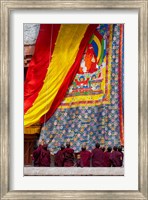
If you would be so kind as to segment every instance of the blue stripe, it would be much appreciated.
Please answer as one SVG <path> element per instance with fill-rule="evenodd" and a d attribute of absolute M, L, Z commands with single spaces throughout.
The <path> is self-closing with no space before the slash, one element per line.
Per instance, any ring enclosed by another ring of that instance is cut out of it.
<path fill-rule="evenodd" d="M 98 47 L 95 41 L 93 40 L 91 43 L 93 47 L 95 55 L 96 55 L 97 58 L 98 54 Z"/>

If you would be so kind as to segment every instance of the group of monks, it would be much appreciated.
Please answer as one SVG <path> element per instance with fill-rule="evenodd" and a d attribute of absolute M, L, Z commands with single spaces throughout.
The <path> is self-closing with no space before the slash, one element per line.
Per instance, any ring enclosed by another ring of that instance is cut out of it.
<path fill-rule="evenodd" d="M 123 161 L 124 155 L 122 151 L 122 146 L 118 147 L 114 146 L 112 151 L 112 147 L 108 147 L 106 150 L 103 146 L 103 148 L 101 148 L 99 143 L 96 143 L 95 147 L 91 152 L 86 149 L 86 145 L 82 145 L 81 151 L 78 153 L 74 153 L 74 151 L 70 146 L 70 142 L 66 142 L 66 147 L 63 145 L 61 145 L 61 149 L 54 155 L 54 166 L 57 167 L 122 167 L 123 165 Z M 36 150 L 34 150 L 32 155 L 33 161 L 34 166 L 43 167 L 50 167 L 51 163 L 51 158 L 50 151 L 47 149 L 48 145 L 46 145 L 43 139 L 40 144 Z"/>

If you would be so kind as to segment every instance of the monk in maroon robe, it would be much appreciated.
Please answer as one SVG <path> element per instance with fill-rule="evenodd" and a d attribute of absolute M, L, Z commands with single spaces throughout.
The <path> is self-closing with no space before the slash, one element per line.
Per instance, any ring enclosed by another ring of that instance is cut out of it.
<path fill-rule="evenodd" d="M 104 152 L 104 167 L 111 167 L 110 155 L 111 155 L 112 148 L 110 147 L 108 147 L 106 152 Z"/>
<path fill-rule="evenodd" d="M 59 167 L 63 167 L 64 165 L 64 156 L 63 152 L 65 148 L 65 146 L 63 145 L 61 145 L 61 150 L 58 151 L 55 156 L 55 166 Z"/>
<path fill-rule="evenodd" d="M 104 153 L 100 147 L 100 144 L 98 143 L 96 143 L 96 147 L 92 152 L 92 167 L 103 167 L 104 165 Z"/>
<path fill-rule="evenodd" d="M 124 153 L 122 151 L 122 146 L 120 146 L 119 145 L 118 150 L 122 155 L 122 167 L 123 165 Z"/>
<path fill-rule="evenodd" d="M 42 145 L 38 145 L 40 146 L 38 148 L 34 150 L 32 154 L 33 158 L 32 157 L 34 164 L 34 166 L 38 167 L 40 162 L 40 155 L 42 147 Z"/>
<path fill-rule="evenodd" d="M 41 151 L 39 161 L 39 166 L 48 167 L 50 167 L 50 160 L 51 162 L 50 157 L 50 152 L 51 151 L 47 150 L 48 145 L 46 144 L 44 144 L 41 149 Z"/>
<path fill-rule="evenodd" d="M 101 151 L 105 152 L 106 148 L 104 146 L 100 148 L 103 150 Z"/>
<path fill-rule="evenodd" d="M 113 151 L 110 156 L 110 159 L 112 167 L 121 167 L 122 165 L 122 155 L 118 150 L 117 152 L 117 148 L 115 145 L 113 148 Z"/>
<path fill-rule="evenodd" d="M 74 151 L 71 147 L 70 149 L 70 143 L 68 142 L 66 143 L 66 147 L 63 151 L 64 157 L 64 167 L 70 167 L 74 166 Z"/>
<path fill-rule="evenodd" d="M 91 151 L 90 153 L 87 149 L 86 151 L 86 146 L 84 145 L 82 145 L 82 151 L 80 153 L 80 166 L 83 167 L 90 167 Z"/>
<path fill-rule="evenodd" d="M 79 152 L 76 156 L 76 164 L 73 166 L 81 167 L 82 166 L 80 157 L 80 153 Z"/>

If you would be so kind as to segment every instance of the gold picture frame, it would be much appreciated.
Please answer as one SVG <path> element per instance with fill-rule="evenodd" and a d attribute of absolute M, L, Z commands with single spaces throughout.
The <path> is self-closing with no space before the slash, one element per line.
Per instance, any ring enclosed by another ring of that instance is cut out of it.
<path fill-rule="evenodd" d="M 148 190 L 147 186 L 148 178 L 148 155 L 147 151 L 148 141 L 148 130 L 147 122 L 148 120 L 147 116 L 148 110 L 148 103 L 147 99 L 148 95 L 148 65 L 147 67 L 148 59 L 148 49 L 148 39 L 147 35 L 148 25 L 148 0 L 144 0 L 110 1 L 101 1 L 97 0 L 91 1 L 84 0 L 80 1 L 61 1 L 34 1 L 12 0 L 13 1 L 5 0 L 1 0 L 1 22 L 0 26 L 1 32 L 1 50 L 0 54 L 1 58 L 1 74 L 0 78 L 1 84 L 1 125 L 0 144 L 1 148 L 0 153 L 0 163 L 1 169 L 0 173 L 1 187 L 1 199 L 65 199 L 103 199 L 139 199 L 143 200 L 148 198 Z M 10 126 L 9 128 L 10 118 L 9 113 L 10 103 L 9 74 L 9 34 L 10 14 L 11 10 L 20 9 L 31 9 L 29 8 L 36 9 L 64 9 L 62 8 L 69 9 L 69 8 L 74 9 L 78 8 L 81 9 L 120 9 L 138 9 L 138 23 L 139 28 L 138 32 L 139 38 L 138 37 L 139 43 L 138 50 L 139 54 L 138 73 L 139 77 L 138 90 L 139 90 L 138 97 L 139 102 L 138 105 L 138 114 L 139 120 L 138 124 L 139 130 L 138 129 L 139 134 L 138 141 L 140 147 L 139 150 L 139 160 L 138 183 L 138 191 L 83 191 L 72 191 L 68 190 L 48 191 L 10 191 L 9 184 L 10 184 L 9 167 L 9 153 L 8 149 L 9 141 L 9 136 Z"/>

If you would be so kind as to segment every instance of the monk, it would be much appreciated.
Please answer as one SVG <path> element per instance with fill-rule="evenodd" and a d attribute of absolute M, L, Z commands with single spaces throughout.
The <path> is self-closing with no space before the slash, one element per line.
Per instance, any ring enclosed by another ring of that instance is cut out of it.
<path fill-rule="evenodd" d="M 74 166 L 81 167 L 82 166 L 80 157 L 80 153 L 79 152 L 76 156 L 76 162 Z"/>
<path fill-rule="evenodd" d="M 105 152 L 105 150 L 106 150 L 104 146 L 100 148 L 103 150 L 101 151 Z"/>
<path fill-rule="evenodd" d="M 40 155 L 39 164 L 39 166 L 46 167 L 50 167 L 50 160 L 51 162 L 50 156 L 50 152 L 51 151 L 47 150 L 48 145 L 46 144 L 45 143 L 42 147 Z"/>
<path fill-rule="evenodd" d="M 32 155 L 33 165 L 36 167 L 40 166 L 39 165 L 39 160 L 41 148 L 41 144 L 38 148 L 33 151 Z"/>
<path fill-rule="evenodd" d="M 119 145 L 118 150 L 122 155 L 122 167 L 123 165 L 124 153 L 122 151 L 122 146 L 120 146 Z"/>
<path fill-rule="evenodd" d="M 62 149 L 58 151 L 55 156 L 55 166 L 59 167 L 63 167 L 64 165 L 64 156 L 63 152 L 65 148 L 65 147 L 62 143 L 61 148 Z"/>
<path fill-rule="evenodd" d="M 104 167 L 104 153 L 100 147 L 100 144 L 98 143 L 96 143 L 96 147 L 92 152 L 92 167 Z"/>
<path fill-rule="evenodd" d="M 47 143 L 46 145 L 44 139 L 42 139 L 37 149 L 33 151 L 33 154 L 34 166 L 38 167 L 43 166 L 48 166 L 49 168 L 50 164 L 50 153 L 47 149 L 47 145 L 48 147 Z"/>
<path fill-rule="evenodd" d="M 112 147 L 108 147 L 106 152 L 104 152 L 104 167 L 111 167 L 110 154 L 111 156 Z"/>
<path fill-rule="evenodd" d="M 34 165 L 34 166 L 38 167 L 40 162 L 40 155 L 43 144 L 45 143 L 43 139 L 39 142 L 39 146 L 33 151 L 32 156 L 33 161 Z"/>
<path fill-rule="evenodd" d="M 70 167 L 74 166 L 74 151 L 71 147 L 70 149 L 70 142 L 68 142 L 66 143 L 66 147 L 63 151 L 64 159 L 64 167 Z"/>
<path fill-rule="evenodd" d="M 80 154 L 80 166 L 83 167 L 90 167 L 91 151 L 90 153 L 87 149 L 86 151 L 86 145 L 82 145 L 82 146 Z"/>
<path fill-rule="evenodd" d="M 110 159 L 112 167 L 121 167 L 122 165 L 122 156 L 121 152 L 117 151 L 117 147 L 115 145 L 113 148 L 113 151 L 110 156 Z"/>

